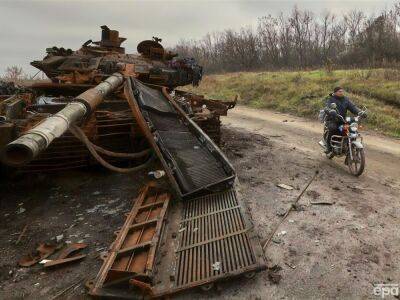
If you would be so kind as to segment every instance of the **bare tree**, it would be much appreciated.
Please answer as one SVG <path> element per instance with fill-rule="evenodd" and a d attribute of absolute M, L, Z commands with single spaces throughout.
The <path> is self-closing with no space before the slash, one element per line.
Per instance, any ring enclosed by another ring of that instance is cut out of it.
<path fill-rule="evenodd" d="M 4 79 L 8 81 L 16 81 L 21 80 L 24 76 L 23 69 L 20 67 L 13 65 L 15 66 L 7 67 L 6 69 L 5 76 L 4 74 Z"/>
<path fill-rule="evenodd" d="M 356 39 L 364 28 L 363 26 L 365 23 L 366 16 L 365 15 L 362 11 L 353 10 L 344 16 L 344 22 L 345 22 L 348 29 L 348 34 L 349 34 L 348 38 L 351 45 L 354 44 Z"/>
<path fill-rule="evenodd" d="M 212 73 L 256 70 L 317 68 L 327 66 L 340 65 L 344 67 L 378 65 L 383 66 L 385 62 L 400 62 L 400 2 L 391 9 L 384 11 L 377 17 L 367 17 L 362 11 L 354 10 L 340 17 L 329 12 L 317 17 L 310 12 L 302 10 L 295 6 L 289 16 L 282 14 L 275 16 L 269 15 L 259 18 L 256 32 L 249 27 L 244 27 L 238 30 L 227 30 L 210 34 L 197 41 L 180 41 L 175 48 L 178 53 L 196 58 L 204 67 L 206 71 Z"/>

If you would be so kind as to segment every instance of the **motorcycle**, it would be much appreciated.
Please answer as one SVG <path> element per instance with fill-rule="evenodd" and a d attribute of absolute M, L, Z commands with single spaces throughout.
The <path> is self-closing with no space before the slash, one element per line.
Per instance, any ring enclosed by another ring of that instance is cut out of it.
<path fill-rule="evenodd" d="M 328 134 L 329 133 L 326 120 L 328 115 L 337 117 L 341 124 L 339 128 L 340 135 L 333 135 L 329 141 L 332 148 L 332 152 L 326 154 L 328 159 L 331 159 L 336 156 L 339 157 L 345 156 L 345 163 L 348 167 L 351 174 L 355 176 L 360 176 L 363 172 L 365 168 L 365 154 L 363 142 L 363 139 L 359 132 L 359 123 L 362 117 L 366 115 L 366 111 L 365 107 L 357 116 L 343 118 L 338 112 L 335 103 L 331 104 L 329 115 L 324 112 L 326 111 L 321 111 L 320 118 L 323 116 L 324 129 L 323 138 L 319 143 L 322 148 L 326 150 L 326 142 Z"/>

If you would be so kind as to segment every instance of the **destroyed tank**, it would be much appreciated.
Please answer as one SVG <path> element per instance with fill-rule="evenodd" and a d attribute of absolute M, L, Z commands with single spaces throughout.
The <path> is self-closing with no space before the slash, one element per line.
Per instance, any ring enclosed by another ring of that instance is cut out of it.
<path fill-rule="evenodd" d="M 149 146 L 124 96 L 123 78 L 132 77 L 150 86 L 166 87 L 173 97 L 191 118 L 218 144 L 220 140 L 220 115 L 226 115 L 228 109 L 234 106 L 236 102 L 225 102 L 206 99 L 202 96 L 175 89 L 179 86 L 198 85 L 202 77 L 202 69 L 193 58 L 183 58 L 163 48 L 160 37 L 138 43 L 136 54 L 127 54 L 121 45 L 126 39 L 119 36 L 119 32 L 102 25 L 101 41 L 94 42 L 90 40 L 84 43 L 80 49 L 75 51 L 61 47 L 46 48 L 46 56 L 41 60 L 32 61 L 32 65 L 45 73 L 49 79 L 26 84 L 22 87 L 4 83 L 0 97 L 0 169 L 9 168 L 23 172 L 56 171 L 98 164 L 101 159 L 118 166 L 127 166 L 133 169 L 141 165 L 149 159 Z M 102 149 L 102 153 L 96 157 L 88 143 Z M 81 131 L 81 140 L 78 133 L 70 128 L 75 123 Z M 85 144 L 82 140 L 82 132 L 87 139 Z"/>
<path fill-rule="evenodd" d="M 57 171 L 99 164 L 110 170 L 122 173 L 139 171 L 155 158 L 168 180 L 168 188 L 164 189 L 155 181 L 151 181 L 141 189 L 123 226 L 116 231 L 117 237 L 106 253 L 101 256 L 104 262 L 96 277 L 85 282 L 89 294 L 97 298 L 151 299 L 165 297 L 200 286 L 207 292 L 216 282 L 243 275 L 250 278 L 266 267 L 265 257 L 250 217 L 250 213 L 236 189 L 236 173 L 232 165 L 218 146 L 220 139 L 220 118 L 236 103 L 212 100 L 175 88 L 189 84 L 198 85 L 203 71 L 192 59 L 179 58 L 163 49 L 158 38 L 142 42 L 138 46 L 138 54 L 125 54 L 121 44 L 124 40 L 118 33 L 103 26 L 101 42 L 87 41 L 78 52 L 55 47 L 48 49 L 46 58 L 32 63 L 49 77 L 50 81 L 36 82 L 26 87 L 8 86 L 3 89 L 13 95 L 1 95 L 0 100 L 0 150 L 3 163 L 21 172 Z M 60 258 L 48 263 L 60 266 Z M 121 203 L 127 200 L 118 199 Z"/>
<path fill-rule="evenodd" d="M 107 76 L 119 71 L 126 67 L 125 73 L 133 74 L 141 81 L 147 83 L 165 86 L 172 88 L 189 84 L 198 85 L 202 77 L 202 67 L 198 65 L 194 59 L 188 58 L 179 58 L 178 54 L 165 50 L 160 43 L 162 40 L 154 36 L 152 40 L 146 40 L 139 43 L 137 47 L 138 54 L 126 54 L 124 48 L 120 46 L 126 39 L 119 36 L 119 32 L 115 30 L 111 30 L 106 26 L 102 26 L 102 35 L 100 41 L 94 42 L 91 40 L 86 41 L 79 50 L 75 51 L 69 49 L 54 47 L 45 49 L 47 54 L 42 60 L 32 62 L 31 65 L 42 71 L 50 78 L 53 83 L 96 84 Z"/>

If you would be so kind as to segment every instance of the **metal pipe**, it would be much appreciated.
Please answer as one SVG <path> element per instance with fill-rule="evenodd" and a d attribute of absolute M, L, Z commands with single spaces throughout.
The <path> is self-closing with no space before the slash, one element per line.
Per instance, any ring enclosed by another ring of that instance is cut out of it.
<path fill-rule="evenodd" d="M 47 148 L 54 139 L 59 137 L 68 130 L 69 126 L 81 120 L 86 116 L 90 115 L 103 100 L 105 96 L 115 90 L 122 84 L 124 79 L 122 74 L 115 73 L 95 87 L 88 90 L 77 96 L 72 102 L 68 104 L 59 112 L 47 118 L 14 141 L 8 144 L 5 148 L 2 157 L 2 161 L 6 164 L 12 166 L 22 166 L 28 163 L 40 153 Z"/>

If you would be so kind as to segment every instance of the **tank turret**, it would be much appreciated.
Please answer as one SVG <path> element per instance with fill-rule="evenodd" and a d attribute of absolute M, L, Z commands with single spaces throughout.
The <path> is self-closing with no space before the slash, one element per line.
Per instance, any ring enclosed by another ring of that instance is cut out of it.
<path fill-rule="evenodd" d="M 137 49 L 138 54 L 126 54 L 124 48 L 120 45 L 127 39 L 119 36 L 119 31 L 109 29 L 107 26 L 103 25 L 102 28 L 101 40 L 94 42 L 91 40 L 86 41 L 81 48 L 75 51 L 69 49 L 54 47 L 46 49 L 47 54 L 42 60 L 34 61 L 30 65 L 42 70 L 54 83 L 97 84 L 112 74 L 121 70 L 121 64 L 125 66 L 127 75 L 134 76 L 146 83 L 161 85 L 173 88 L 190 84 L 197 85 L 202 77 L 202 67 L 198 65 L 194 59 L 190 58 L 179 58 L 177 54 L 165 50 L 161 43 L 162 39 L 155 37 L 151 40 L 145 40 L 138 44 Z"/>

